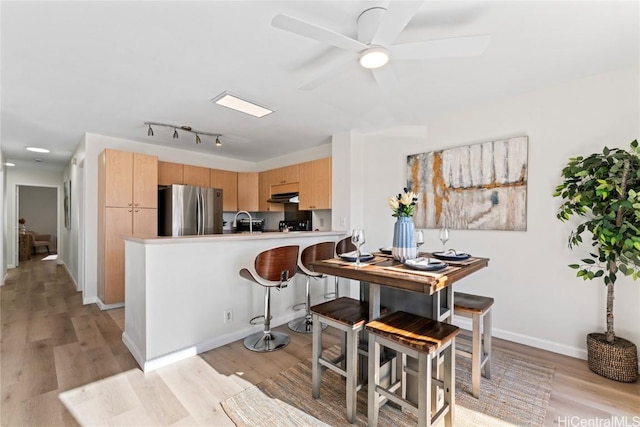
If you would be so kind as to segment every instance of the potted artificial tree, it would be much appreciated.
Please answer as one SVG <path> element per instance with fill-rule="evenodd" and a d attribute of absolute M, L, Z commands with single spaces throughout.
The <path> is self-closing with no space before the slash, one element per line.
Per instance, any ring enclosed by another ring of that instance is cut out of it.
<path fill-rule="evenodd" d="M 636 280 L 640 277 L 640 149 L 636 139 L 630 145 L 630 150 L 604 148 L 603 153 L 594 153 L 587 157 L 571 158 L 561 174 L 565 181 L 556 188 L 555 197 L 561 197 L 563 201 L 556 218 L 566 222 L 573 214 L 579 216 L 582 222 L 569 234 L 569 247 L 573 248 L 582 242 L 582 234 L 586 229 L 591 233 L 593 250 L 588 258 L 581 259 L 582 263 L 568 266 L 577 270 L 577 276 L 587 280 L 602 278 L 607 289 L 606 312 L 606 333 L 590 333 L 587 337 L 588 360 L 589 368 L 597 374 L 620 382 L 634 382 L 638 376 L 637 348 L 633 343 L 615 335 L 613 309 L 615 281 L 621 274 Z"/>

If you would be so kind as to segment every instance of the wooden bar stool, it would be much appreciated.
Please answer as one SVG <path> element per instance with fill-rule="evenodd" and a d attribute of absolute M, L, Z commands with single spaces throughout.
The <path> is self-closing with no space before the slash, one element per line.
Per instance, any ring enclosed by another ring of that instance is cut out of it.
<path fill-rule="evenodd" d="M 492 338 L 491 309 L 494 303 L 494 299 L 489 297 L 475 295 L 458 292 L 454 292 L 454 314 L 466 317 L 472 318 L 472 343 L 470 352 L 460 349 L 455 350 L 457 353 L 466 357 L 471 357 L 472 361 L 472 393 L 474 397 L 478 398 L 480 393 L 480 381 L 481 371 L 486 379 L 490 379 L 491 338 Z"/>
<path fill-rule="evenodd" d="M 380 404 L 388 400 L 417 414 L 419 426 L 431 426 L 444 417 L 446 427 L 454 426 L 455 382 L 455 337 L 460 331 L 456 326 L 404 312 L 395 312 L 365 324 L 365 328 L 369 336 L 368 383 L 368 426 L 377 426 Z M 401 362 L 399 379 L 390 383 L 388 387 L 382 387 L 380 375 L 380 362 L 381 346 L 395 351 L 400 356 L 396 359 Z M 406 391 L 407 373 L 417 377 L 418 387 L 417 403 L 407 400 Z M 432 378 L 432 361 L 441 354 L 443 358 L 444 370 L 441 378 Z M 432 392 L 432 385 L 442 388 L 444 393 L 444 402 L 439 409 L 431 409 L 437 399 L 437 392 Z M 416 371 L 407 366 L 407 356 L 418 360 L 418 370 Z"/>
<path fill-rule="evenodd" d="M 270 290 L 274 287 L 278 290 L 287 286 L 292 277 L 296 274 L 299 246 L 293 245 L 278 247 L 264 251 L 257 255 L 254 262 L 254 271 L 244 268 L 239 271 L 240 276 L 264 287 L 265 293 L 264 315 L 256 316 L 250 320 L 250 324 L 259 324 L 257 320 L 263 318 L 264 331 L 252 334 L 245 338 L 244 345 L 248 350 L 259 352 L 268 352 L 278 350 L 288 345 L 290 338 L 286 333 L 271 331 L 270 324 L 271 319 L 270 302 Z"/>
<path fill-rule="evenodd" d="M 368 303 L 345 297 L 340 298 L 310 307 L 313 315 L 312 362 L 312 396 L 316 399 L 320 397 L 321 376 L 323 368 L 328 368 L 345 377 L 346 381 L 346 404 L 347 420 L 351 423 L 355 423 L 356 415 L 357 392 L 363 384 L 358 384 L 358 349 L 360 334 L 368 320 Z M 322 337 L 321 322 L 345 332 L 345 336 L 342 341 L 342 351 L 339 357 L 333 360 L 329 360 L 322 357 Z"/>
<path fill-rule="evenodd" d="M 300 255 L 298 263 L 298 271 L 306 276 L 305 289 L 305 302 L 294 305 L 294 310 L 298 307 L 302 306 L 305 311 L 305 316 L 293 320 L 288 323 L 288 327 L 293 331 L 307 334 L 312 333 L 312 316 L 310 310 L 310 278 L 320 278 L 327 277 L 322 274 L 315 272 L 310 269 L 310 263 L 317 260 L 329 259 L 334 257 L 334 242 L 323 242 L 312 245 L 305 248 Z M 323 328 L 326 328 L 326 324 Z"/>
<path fill-rule="evenodd" d="M 343 239 L 336 243 L 335 250 L 335 256 L 353 251 L 357 249 L 355 245 L 351 241 L 351 236 Z M 325 298 L 339 298 L 339 277 L 335 276 L 334 292 L 325 294 Z"/>

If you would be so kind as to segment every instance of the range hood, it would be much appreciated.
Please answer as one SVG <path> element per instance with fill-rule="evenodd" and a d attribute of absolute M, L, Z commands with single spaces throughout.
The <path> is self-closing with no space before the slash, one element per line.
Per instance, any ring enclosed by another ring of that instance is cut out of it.
<path fill-rule="evenodd" d="M 299 192 L 288 192 L 286 193 L 280 193 L 272 194 L 270 200 L 269 198 L 268 203 L 299 203 Z"/>

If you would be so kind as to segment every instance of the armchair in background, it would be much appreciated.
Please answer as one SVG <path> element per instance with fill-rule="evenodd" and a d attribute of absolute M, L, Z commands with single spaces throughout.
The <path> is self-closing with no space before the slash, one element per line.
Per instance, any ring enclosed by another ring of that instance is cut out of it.
<path fill-rule="evenodd" d="M 36 232 L 27 230 L 26 233 L 31 236 L 30 241 L 32 253 L 36 254 L 39 247 L 46 247 L 47 253 L 51 253 L 49 247 L 51 244 L 51 235 L 47 234 L 37 234 Z"/>

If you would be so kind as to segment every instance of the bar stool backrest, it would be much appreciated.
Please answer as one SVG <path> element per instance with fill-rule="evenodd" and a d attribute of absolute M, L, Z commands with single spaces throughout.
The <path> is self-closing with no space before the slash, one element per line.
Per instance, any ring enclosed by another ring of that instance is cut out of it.
<path fill-rule="evenodd" d="M 334 242 L 322 242 L 306 247 L 302 252 L 300 258 L 301 265 L 307 270 L 311 270 L 310 267 L 310 263 L 314 261 L 321 260 L 330 259 L 334 257 Z"/>
<path fill-rule="evenodd" d="M 265 280 L 274 281 L 287 281 L 293 277 L 297 270 L 297 263 L 299 251 L 299 246 L 295 245 L 272 248 L 262 252 L 256 256 L 254 265 L 256 273 Z"/>
<path fill-rule="evenodd" d="M 336 244 L 336 248 L 335 250 L 337 255 L 338 255 L 354 251 L 357 249 L 355 245 L 351 242 L 351 237 L 347 237 L 347 238 L 341 240 Z"/>

